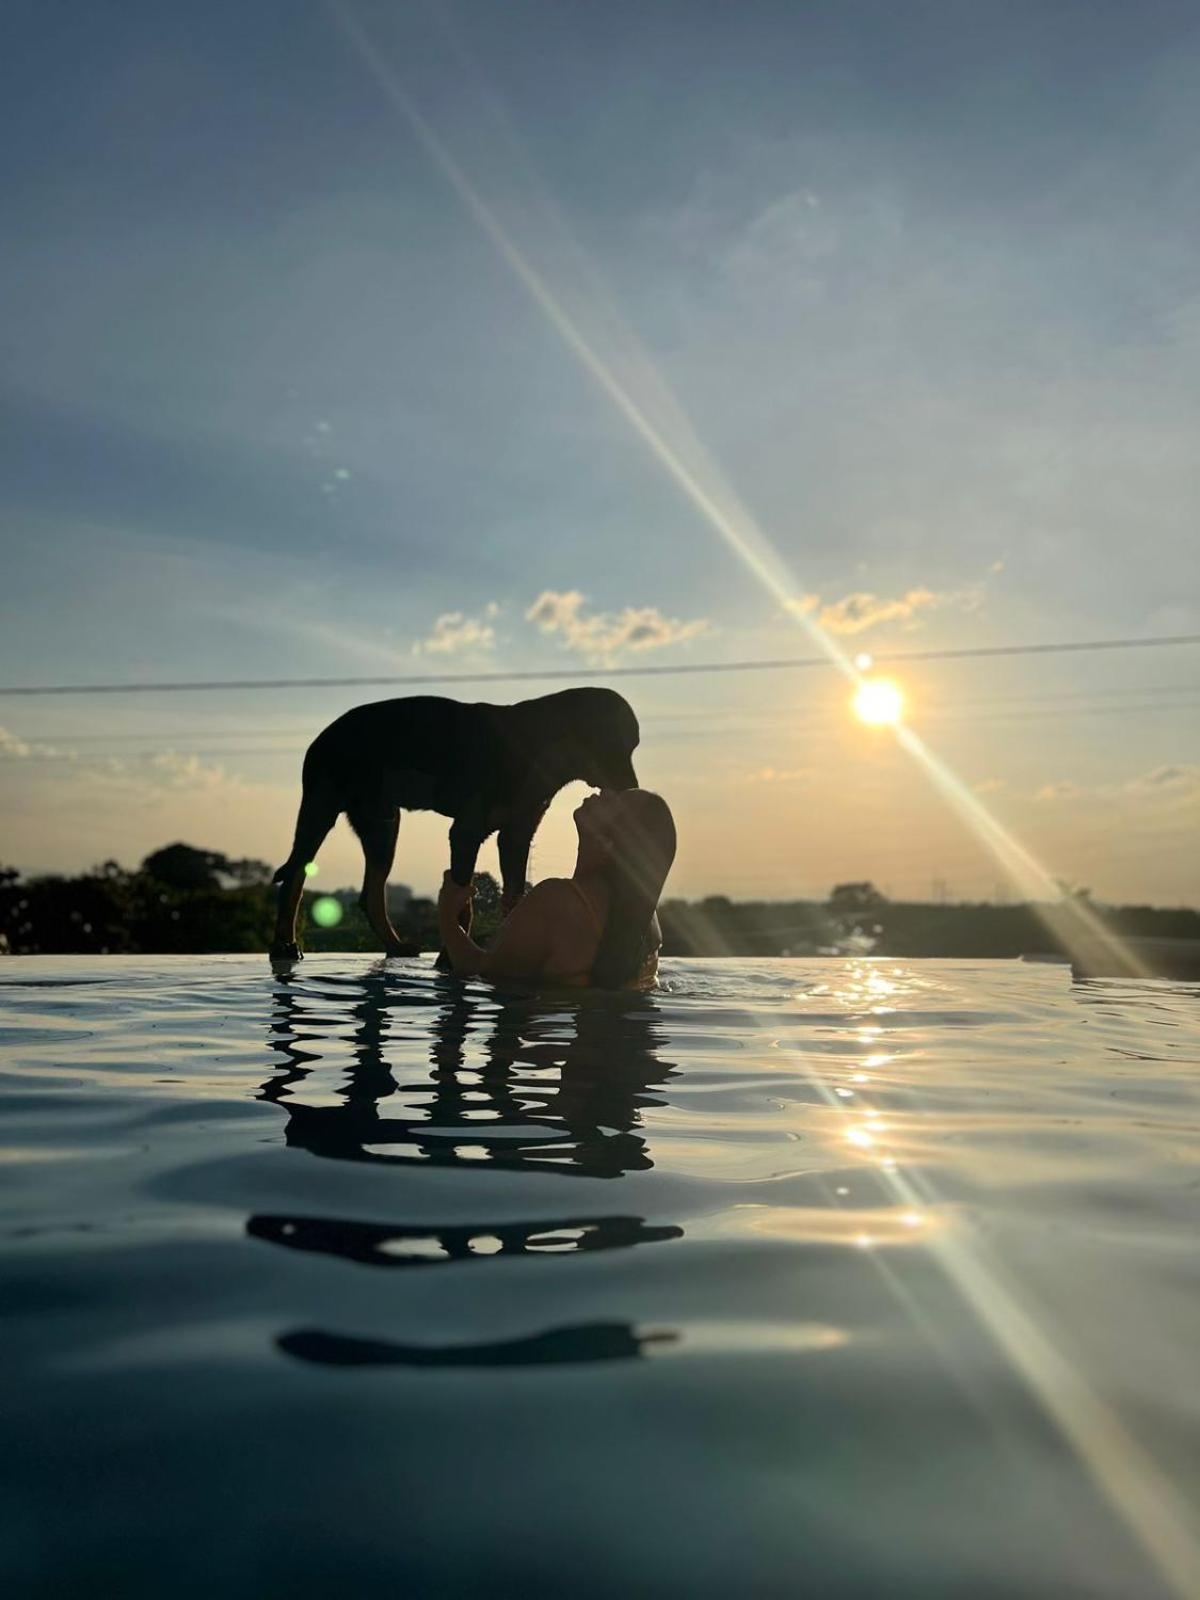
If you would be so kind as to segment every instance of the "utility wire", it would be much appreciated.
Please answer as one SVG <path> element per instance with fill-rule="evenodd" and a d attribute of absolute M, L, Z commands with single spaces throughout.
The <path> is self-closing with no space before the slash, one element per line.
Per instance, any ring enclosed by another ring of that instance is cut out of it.
<path fill-rule="evenodd" d="M 1186 701 L 1164 698 L 1150 702 L 1152 709 L 1189 708 L 1196 703 L 1200 683 L 1182 682 L 1061 691 L 1031 689 L 1022 692 L 942 701 L 922 696 L 922 715 L 940 716 L 949 711 L 977 712 L 982 707 L 984 716 L 994 714 L 991 707 L 1004 706 L 1040 708 L 1047 703 L 1068 703 L 1069 710 L 1083 701 L 1082 711 L 1103 710 L 1109 701 L 1150 696 L 1187 696 Z M 741 706 L 699 711 L 678 709 L 649 712 L 639 718 L 643 726 L 696 722 L 708 727 L 718 720 L 740 723 L 783 722 L 793 725 L 813 712 L 813 708 Z M 100 731 L 92 730 L 76 732 L 48 731 L 21 732 L 20 740 L 31 745 L 47 744 L 144 743 L 162 745 L 165 731 Z M 312 736 L 311 722 L 266 727 L 207 727 L 191 730 L 189 737 L 218 740 L 275 739 Z M 1124 709 L 1118 702 L 1114 710 Z"/>
<path fill-rule="evenodd" d="M 599 668 L 544 669 L 431 674 L 122 683 L 0 686 L 0 696 L 16 697 L 154 693 L 238 691 L 381 686 L 415 686 L 461 683 L 519 681 L 550 681 L 686 675 L 822 667 L 833 665 L 826 656 L 815 656 L 717 662 Z M 1200 645 L 1200 633 L 1169 636 L 1044 643 L 872 654 L 875 664 L 974 659 Z"/>
<path fill-rule="evenodd" d="M 1154 700 L 1127 704 L 1093 704 L 997 710 L 955 705 L 928 708 L 920 722 L 941 725 L 965 722 L 976 724 L 1074 719 L 1097 716 L 1148 715 L 1160 712 L 1194 712 L 1197 700 Z M 306 748 L 306 741 L 253 746 L 225 745 L 195 749 L 189 747 L 178 749 L 162 732 L 152 735 L 99 735 L 83 737 L 102 742 L 107 747 L 128 742 L 151 742 L 196 759 L 244 758 L 295 755 Z M 83 755 L 69 750 L 29 748 L 23 755 L 6 760 L 0 748 L 0 770 L 20 770 L 32 764 L 54 764 L 102 761 L 119 752 L 104 749 Z M 819 735 L 836 722 L 833 712 L 806 717 L 782 712 L 770 720 L 787 721 L 791 731 Z M 744 726 L 748 717 L 738 713 L 720 713 L 705 730 L 665 733 L 667 742 L 706 737 L 714 725 L 723 730 L 731 724 Z M 123 761 L 153 761 L 154 755 L 137 751 L 123 751 L 118 754 Z M 64 745 L 83 741 L 59 735 L 51 736 Z M 29 737 L 21 742 L 33 746 L 42 741 Z M 200 736 L 234 738 L 237 734 Z M 280 738 L 294 740 L 294 735 L 281 733 Z"/>

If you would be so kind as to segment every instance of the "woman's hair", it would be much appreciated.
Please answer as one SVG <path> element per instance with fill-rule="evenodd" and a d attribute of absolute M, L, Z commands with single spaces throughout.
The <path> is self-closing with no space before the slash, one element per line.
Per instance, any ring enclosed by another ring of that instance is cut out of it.
<path fill-rule="evenodd" d="M 634 789 L 620 795 L 621 819 L 611 833 L 608 875 L 610 906 L 591 974 L 592 986 L 612 989 L 624 987 L 638 977 L 657 952 L 662 940 L 655 909 L 676 851 L 676 829 L 666 801 L 652 792 Z"/>

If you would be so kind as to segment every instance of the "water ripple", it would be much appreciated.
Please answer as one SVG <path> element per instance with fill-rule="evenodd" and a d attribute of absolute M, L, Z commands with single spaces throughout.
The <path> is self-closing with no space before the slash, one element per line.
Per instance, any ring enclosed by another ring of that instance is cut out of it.
<path fill-rule="evenodd" d="M 442 978 L 428 965 L 331 956 L 273 975 L 257 959 L 11 959 L 0 968 L 0 1316 L 6 1333 L 4 1490 L 18 1513 L 0 1542 L 0 1571 L 13 1591 L 150 1593 L 395 1592 L 495 1594 L 581 1592 L 1140 1596 L 1186 1593 L 1200 1417 L 1194 1373 L 1200 1307 L 1200 1030 L 1194 986 L 1072 981 L 1060 967 L 874 960 L 666 962 L 661 991 L 647 997 L 506 993 Z"/>

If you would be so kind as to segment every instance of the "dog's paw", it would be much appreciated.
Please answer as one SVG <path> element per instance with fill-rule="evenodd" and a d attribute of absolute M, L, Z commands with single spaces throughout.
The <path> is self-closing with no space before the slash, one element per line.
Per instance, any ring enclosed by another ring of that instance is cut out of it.
<path fill-rule="evenodd" d="M 297 961 L 303 959 L 303 953 L 296 941 L 276 943 L 270 947 L 269 958 L 272 963 Z"/>
<path fill-rule="evenodd" d="M 414 943 L 395 940 L 387 944 L 384 951 L 385 957 L 390 958 L 412 957 L 419 954 L 419 946 Z"/>

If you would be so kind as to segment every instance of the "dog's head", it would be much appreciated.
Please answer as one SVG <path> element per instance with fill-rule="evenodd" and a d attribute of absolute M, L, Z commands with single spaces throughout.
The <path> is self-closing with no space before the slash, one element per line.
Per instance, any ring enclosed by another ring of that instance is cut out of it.
<path fill-rule="evenodd" d="M 559 784 L 578 778 L 598 788 L 624 790 L 638 786 L 631 755 L 639 743 L 640 733 L 636 716 L 626 700 L 616 692 L 602 688 L 576 688 L 526 702 L 523 709 L 534 712 L 543 756 Z"/>

